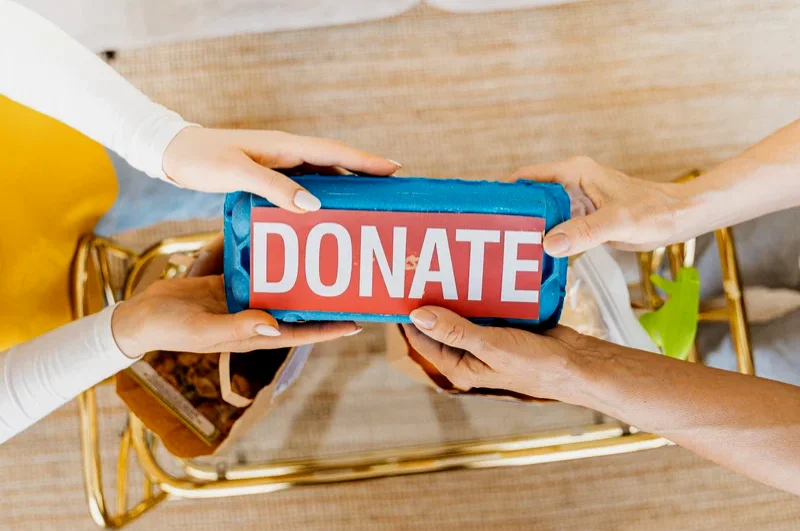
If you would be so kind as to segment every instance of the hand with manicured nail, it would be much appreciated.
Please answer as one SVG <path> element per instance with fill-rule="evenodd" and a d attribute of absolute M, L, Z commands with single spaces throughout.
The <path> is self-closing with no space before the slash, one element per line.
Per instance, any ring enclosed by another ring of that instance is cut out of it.
<path fill-rule="evenodd" d="M 241 190 L 250 192 L 265 198 L 279 207 L 298 213 L 319 210 L 320 201 L 289 178 L 275 170 L 292 168 L 305 164 L 322 167 L 337 167 L 373 175 L 390 175 L 397 171 L 401 164 L 348 146 L 336 140 L 299 136 L 277 131 L 207 129 L 198 127 L 186 127 L 176 135 L 163 154 L 163 169 L 167 176 L 180 186 L 206 192 L 229 192 Z"/>
<path fill-rule="evenodd" d="M 120 350 L 130 357 L 135 357 L 150 351 L 160 350 L 205 353 L 214 352 L 240 352 L 288 347 L 321 342 L 355 334 L 361 331 L 361 327 L 352 322 L 280 324 L 264 310 L 248 310 L 232 315 L 228 313 L 223 277 L 218 274 L 222 271 L 224 239 L 221 233 L 200 252 L 190 269 L 190 278 L 160 280 L 117 307 L 112 317 L 112 331 Z"/>
<path fill-rule="evenodd" d="M 568 256 L 583 252 L 602 244 L 607 243 L 624 250 L 649 250 L 678 241 L 689 234 L 692 221 L 682 208 L 687 198 L 683 185 L 670 183 L 657 183 L 630 177 L 616 170 L 605 167 L 586 157 L 576 157 L 564 161 L 523 167 L 512 175 L 511 180 L 527 179 L 543 182 L 553 182 L 562 184 L 570 197 L 572 219 L 550 230 L 543 242 L 546 252 L 553 256 Z"/>
<path fill-rule="evenodd" d="M 444 308 L 427 306 L 414 310 L 410 315 L 413 325 L 403 325 L 410 345 L 431 363 L 457 388 L 466 391 L 472 388 L 505 389 L 529 396 L 561 400 L 566 400 L 567 380 L 564 366 L 582 336 L 573 330 L 565 327 L 559 327 L 543 335 L 539 335 L 512 328 L 483 327 L 475 324 Z"/>
<path fill-rule="evenodd" d="M 741 223 L 764 215 L 800 205 L 800 187 L 796 185 L 800 164 L 800 121 L 799 119 L 695 179 L 681 183 L 659 183 L 633 178 L 613 169 L 605 167 L 586 157 L 576 157 L 560 162 L 523 167 L 510 178 L 559 183 L 564 186 L 571 199 L 573 219 L 553 228 L 544 238 L 544 249 L 556 257 L 574 255 L 606 242 L 623 250 L 645 251 L 673 243 L 685 241 L 702 234 Z"/>
<path fill-rule="evenodd" d="M 261 310 L 248 310 L 234 314 L 228 314 L 222 275 L 161 280 L 117 307 L 112 318 L 112 331 L 119 348 L 131 358 L 155 350 L 207 353 L 216 352 L 241 352 L 288 347 L 321 342 L 355 334 L 361 329 L 353 322 L 280 324 L 269 314 Z"/>

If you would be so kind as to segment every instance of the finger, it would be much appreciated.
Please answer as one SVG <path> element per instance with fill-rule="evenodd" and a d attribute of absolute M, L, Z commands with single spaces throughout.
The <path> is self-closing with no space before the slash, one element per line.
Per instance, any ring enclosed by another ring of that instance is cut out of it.
<path fill-rule="evenodd" d="M 557 226 L 546 234 L 543 243 L 544 249 L 549 255 L 557 257 L 571 256 L 588 250 L 614 239 L 624 239 L 620 237 L 625 229 L 625 224 L 618 219 L 613 208 L 607 207 L 585 216 L 571 219 Z"/>
<path fill-rule="evenodd" d="M 451 347 L 433 339 L 422 332 L 413 325 L 403 325 L 406 336 L 411 347 L 431 364 L 455 387 L 465 391 L 480 385 L 491 369 L 482 361 L 466 350 Z"/>
<path fill-rule="evenodd" d="M 261 310 L 247 310 L 234 314 L 220 313 L 206 314 L 197 324 L 198 336 L 196 340 L 209 345 L 216 345 L 230 342 L 243 341 L 259 336 L 272 337 L 272 338 L 281 336 L 281 331 L 277 320 L 270 314 Z"/>
<path fill-rule="evenodd" d="M 188 275 L 195 277 L 220 274 L 223 270 L 223 264 L 224 238 L 221 232 L 208 244 L 203 247 L 189 270 Z"/>
<path fill-rule="evenodd" d="M 343 337 L 349 337 L 357 334 L 363 330 L 360 326 L 352 322 L 315 322 L 299 324 L 283 323 L 280 327 L 281 335 L 276 337 L 257 336 L 227 344 L 225 348 L 234 352 L 242 352 L 256 350 L 292 347 L 323 342 Z"/>
<path fill-rule="evenodd" d="M 414 324 L 402 324 L 404 333 L 411 347 L 435 365 L 437 369 L 441 372 L 442 368 L 454 365 L 460 358 L 464 351 L 450 347 L 424 334 Z"/>
<path fill-rule="evenodd" d="M 432 306 L 424 306 L 411 312 L 410 318 L 415 327 L 425 335 L 439 342 L 452 347 L 469 351 L 480 357 L 485 344 L 485 340 L 489 329 L 477 325 L 444 308 Z"/>
<path fill-rule="evenodd" d="M 318 166 L 338 166 L 352 171 L 365 173 L 373 175 L 391 175 L 403 166 L 400 163 L 354 148 L 343 143 L 332 139 L 287 135 L 287 139 L 283 147 L 283 151 L 292 157 L 300 159 L 307 163 Z"/>
<path fill-rule="evenodd" d="M 290 178 L 276 171 L 261 165 L 256 162 L 242 151 L 235 159 L 237 168 L 232 178 L 236 180 L 232 184 L 240 189 L 262 197 L 266 199 L 276 206 L 297 213 L 302 213 L 316 211 L 321 208 L 321 201 Z"/>
<path fill-rule="evenodd" d="M 562 184 L 573 183 L 572 174 L 574 170 L 574 158 L 561 161 L 537 164 L 524 167 L 517 170 L 509 177 L 510 182 L 523 179 L 532 180 L 539 182 L 554 182 Z"/>
<path fill-rule="evenodd" d="M 509 176 L 507 180 L 509 181 L 526 180 L 534 180 L 540 182 L 554 182 L 559 174 L 556 170 L 556 163 L 544 163 L 540 164 L 527 166 L 518 169 Z"/>
<path fill-rule="evenodd" d="M 362 327 L 355 323 L 346 321 L 344 322 L 314 322 L 298 324 L 283 324 L 281 329 L 282 333 L 282 340 L 293 345 L 298 345 L 315 343 L 327 341 L 341 337 L 350 337 L 362 332 Z"/>

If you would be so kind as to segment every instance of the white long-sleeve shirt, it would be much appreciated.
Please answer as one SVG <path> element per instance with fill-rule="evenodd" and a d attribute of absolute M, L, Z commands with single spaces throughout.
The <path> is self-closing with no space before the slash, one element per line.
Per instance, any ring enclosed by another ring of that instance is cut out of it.
<path fill-rule="evenodd" d="M 133 166 L 153 177 L 165 179 L 162 164 L 164 151 L 180 130 L 190 125 L 177 114 L 153 102 L 129 83 L 99 58 L 76 42 L 54 25 L 33 12 L 8 0 L 0 0 L 0 94 L 65 123 L 121 155 Z M 89 388 L 127 367 L 135 361 L 120 351 L 114 339 L 111 326 L 112 307 L 97 314 L 67 325 L 30 341 L 0 353 L 0 443 L 4 442 Z M 12 127 L 14 124 L 3 124 L 0 116 L 0 127 Z"/>
<path fill-rule="evenodd" d="M 179 115 L 152 101 L 129 83 L 101 59 L 79 44 L 53 24 L 32 11 L 8 0 L 0 0 L 0 93 L 15 101 L 61 121 L 117 153 L 133 166 L 153 177 L 165 178 L 161 162 L 165 149 L 178 132 L 188 125 Z"/>
<path fill-rule="evenodd" d="M 92 315 L 59 328 L 8 350 L 0 354 L 0 443 L 4 442 L 33 424 L 93 385 L 126 368 L 136 360 L 128 357 L 118 349 L 111 330 L 111 318 L 115 305 Z"/>

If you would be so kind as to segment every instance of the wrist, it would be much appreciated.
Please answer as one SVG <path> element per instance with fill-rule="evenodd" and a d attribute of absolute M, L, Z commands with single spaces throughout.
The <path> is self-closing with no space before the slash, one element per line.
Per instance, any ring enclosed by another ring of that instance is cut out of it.
<path fill-rule="evenodd" d="M 548 381 L 545 386 L 549 392 L 547 398 L 570 404 L 590 407 L 588 398 L 589 392 L 586 385 L 592 382 L 592 373 L 597 363 L 596 359 L 603 349 L 603 345 L 615 346 L 590 336 L 581 334 L 568 329 L 570 333 L 558 337 L 560 348 L 554 350 L 555 355 L 550 357 L 548 362 L 544 368 L 544 372 L 548 375 Z M 537 381 L 541 379 L 543 367 L 538 365 L 535 369 L 538 374 L 525 378 L 526 381 Z M 528 389 L 521 391 L 530 394 Z"/>
<path fill-rule="evenodd" d="M 144 337 L 141 315 L 135 308 L 136 304 L 132 301 L 128 301 L 118 304 L 115 308 L 111 320 L 111 327 L 113 338 L 121 352 L 126 356 L 132 359 L 139 358 L 147 352 L 154 349 L 148 347 L 143 341 Z"/>
<path fill-rule="evenodd" d="M 737 193 L 731 186 L 745 170 L 738 161 L 732 160 L 719 166 L 713 170 L 696 178 L 680 182 L 663 183 L 659 185 L 662 191 L 669 199 L 671 222 L 671 241 L 683 241 L 736 223 L 736 217 L 742 214 L 742 210 L 738 208 Z M 735 203 L 737 208 L 730 208 Z"/>
<path fill-rule="evenodd" d="M 619 351 L 625 348 L 612 343 L 589 336 L 576 334 L 574 340 L 568 342 L 568 351 L 564 358 L 562 379 L 563 385 L 560 386 L 555 400 L 608 413 L 602 397 L 606 381 L 615 379 L 611 375 L 616 369 L 620 361 Z"/>
<path fill-rule="evenodd" d="M 197 124 L 183 121 L 183 125 L 176 124 L 177 129 L 163 148 L 161 159 L 161 173 L 158 177 L 179 187 L 184 188 L 184 185 L 175 177 L 176 173 L 180 173 L 179 169 L 182 157 L 181 150 L 181 145 L 187 142 L 191 143 L 191 140 L 185 140 L 196 134 L 197 131 L 203 130 L 203 127 Z"/>

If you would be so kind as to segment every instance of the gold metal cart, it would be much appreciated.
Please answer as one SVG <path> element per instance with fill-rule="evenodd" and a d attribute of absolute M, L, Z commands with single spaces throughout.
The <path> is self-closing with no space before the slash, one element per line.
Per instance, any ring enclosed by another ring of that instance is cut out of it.
<path fill-rule="evenodd" d="M 109 508 L 102 479 L 96 388 L 79 396 L 80 430 L 85 487 L 91 516 L 100 527 L 120 528 L 170 497 L 187 498 L 207 498 L 266 493 L 288 488 L 447 470 L 526 465 L 624 453 L 670 445 L 668 440 L 619 423 L 602 420 L 580 427 L 496 438 L 371 451 L 319 458 L 294 459 L 231 465 L 221 469 L 200 461 L 178 460 L 180 471 L 167 470 L 156 457 L 157 441 L 131 413 L 121 437 L 116 475 L 116 510 Z M 73 304 L 75 319 L 93 312 L 91 300 L 99 296 L 107 305 L 116 302 L 118 292 L 125 298 L 129 297 L 142 280 L 145 270 L 155 261 L 177 253 L 194 254 L 216 234 L 206 233 L 166 239 L 142 253 L 136 253 L 99 236 L 86 236 L 79 244 L 73 267 Z M 701 321 L 729 321 L 740 373 L 753 374 L 750 340 L 732 233 L 726 228 L 716 232 L 727 308 L 700 313 Z M 694 241 L 639 255 L 641 307 L 651 309 L 663 303 L 649 279 L 651 273 L 659 270 L 666 258 L 673 276 L 682 265 L 691 266 L 694 259 Z M 136 504 L 129 504 L 131 456 L 144 472 L 143 492 Z M 697 361 L 696 352 L 691 352 L 690 361 Z"/>

